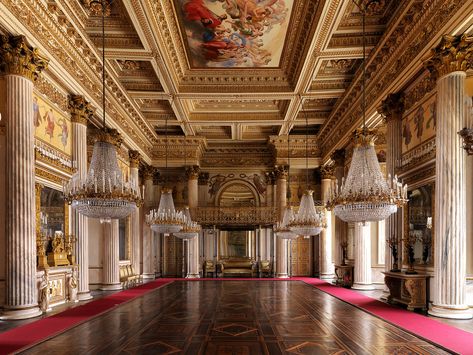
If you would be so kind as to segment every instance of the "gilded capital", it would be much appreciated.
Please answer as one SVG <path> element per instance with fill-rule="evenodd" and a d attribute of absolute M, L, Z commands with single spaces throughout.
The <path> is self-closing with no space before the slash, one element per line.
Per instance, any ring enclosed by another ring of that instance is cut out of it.
<path fill-rule="evenodd" d="M 68 96 L 68 108 L 71 114 L 71 121 L 80 124 L 87 125 L 88 120 L 93 116 L 94 111 L 91 107 L 89 102 L 87 102 L 83 96 L 72 94 Z"/>
<path fill-rule="evenodd" d="M 148 165 L 146 165 L 140 170 L 141 174 L 142 172 L 143 180 L 153 180 L 156 169 L 152 166 Z"/>
<path fill-rule="evenodd" d="M 39 50 L 28 45 L 26 37 L 22 35 L 18 36 L 6 36 L 2 35 L 0 38 L 0 70 L 6 74 L 20 75 L 33 81 L 35 81 L 43 70 L 47 67 L 49 61 L 44 56 L 40 55 Z"/>
<path fill-rule="evenodd" d="M 382 101 L 381 106 L 376 110 L 383 116 L 384 116 L 386 121 L 395 120 L 400 120 L 404 111 L 404 97 L 403 93 L 392 93 L 387 96 L 385 100 Z"/>
<path fill-rule="evenodd" d="M 337 167 L 343 167 L 345 162 L 345 149 L 340 149 L 336 150 L 332 153 L 331 158 L 334 162 L 334 166 Z"/>
<path fill-rule="evenodd" d="M 473 37 L 466 34 L 458 35 L 459 36 L 444 35 L 441 40 L 440 44 L 435 48 L 431 50 L 431 56 L 424 62 L 424 66 L 433 74 L 436 79 L 456 71 L 464 71 L 473 68 Z"/>
<path fill-rule="evenodd" d="M 198 178 L 198 184 L 201 185 L 208 185 L 209 181 L 209 173 L 207 172 L 200 172 Z"/>
<path fill-rule="evenodd" d="M 286 166 L 276 166 L 274 172 L 276 179 L 287 179 L 288 175 L 288 167 Z"/>
<path fill-rule="evenodd" d="M 139 166 L 140 159 L 140 155 L 138 151 L 136 150 L 129 150 L 128 152 L 129 156 L 130 168 L 138 168 Z"/>
<path fill-rule="evenodd" d="M 96 137 L 96 141 L 106 142 L 112 144 L 118 148 L 120 148 L 121 145 L 123 141 L 120 134 L 116 129 L 106 128 L 107 129 L 102 129 L 98 132 Z"/>
<path fill-rule="evenodd" d="M 320 169 L 321 178 L 322 180 L 327 179 L 335 179 L 334 172 L 334 165 L 324 165 L 326 166 L 321 166 Z"/>
<path fill-rule="evenodd" d="M 200 167 L 196 165 L 189 167 L 186 168 L 186 176 L 188 180 L 197 180 L 199 177 Z"/>

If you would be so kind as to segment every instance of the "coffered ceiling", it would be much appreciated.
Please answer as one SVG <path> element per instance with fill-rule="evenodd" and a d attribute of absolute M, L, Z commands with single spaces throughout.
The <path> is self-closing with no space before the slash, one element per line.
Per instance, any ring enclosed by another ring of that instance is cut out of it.
<path fill-rule="evenodd" d="M 232 164 L 251 160 L 252 164 L 271 165 L 276 161 L 274 143 L 281 141 L 290 132 L 298 142 L 307 132 L 310 137 L 310 151 L 317 153 L 317 159 L 310 159 L 312 167 L 328 159 L 330 151 L 346 143 L 349 132 L 360 123 L 360 107 L 362 48 L 362 17 L 353 0 L 105 0 L 109 3 L 106 19 L 107 98 L 111 125 L 119 129 L 129 147 L 139 150 L 146 162 L 159 165 L 162 145 L 161 136 L 166 132 L 176 137 L 193 137 L 201 145 L 195 163 L 203 165 L 218 162 L 232 154 Z M 43 89 L 52 83 L 63 87 L 53 95 L 60 97 L 68 92 L 82 94 L 95 105 L 100 115 L 101 83 L 101 15 L 95 11 L 94 0 L 0 0 L 0 31 L 7 33 L 23 33 L 52 60 L 39 87 Z M 368 101 L 369 117 L 375 125 L 381 121 L 375 114 L 377 104 L 390 92 L 397 89 L 422 68 L 421 56 L 426 54 L 444 33 L 467 29 L 472 20 L 472 3 L 465 0 L 440 1 L 400 0 L 359 0 L 371 3 L 366 22 Z"/>

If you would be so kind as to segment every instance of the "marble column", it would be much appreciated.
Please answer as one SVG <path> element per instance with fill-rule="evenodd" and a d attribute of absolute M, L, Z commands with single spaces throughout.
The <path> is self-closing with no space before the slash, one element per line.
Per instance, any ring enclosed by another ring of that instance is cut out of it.
<path fill-rule="evenodd" d="M 142 277 L 145 279 L 154 279 L 155 275 L 154 273 L 153 252 L 153 244 L 154 233 L 151 229 L 149 225 L 144 222 L 144 215 L 147 214 L 152 207 L 154 203 L 153 183 L 154 167 L 147 166 L 143 171 L 143 176 L 145 191 L 145 198 L 143 210 L 142 221 L 143 234 L 142 247 Z"/>
<path fill-rule="evenodd" d="M 282 220 L 282 219 L 286 205 L 287 179 L 287 175 L 288 173 L 286 167 L 279 167 L 276 171 L 276 206 L 278 213 L 279 219 Z M 276 277 L 281 278 L 288 278 L 288 244 L 286 240 L 276 237 Z"/>
<path fill-rule="evenodd" d="M 79 175 L 84 181 L 87 174 L 87 123 L 93 114 L 93 110 L 90 105 L 83 96 L 77 95 L 70 95 L 68 99 L 68 107 L 71 114 L 72 128 L 73 140 L 72 138 L 73 152 L 73 159 Z M 92 298 L 89 288 L 89 267 L 88 232 L 88 218 L 72 209 L 71 218 L 73 234 L 76 238 L 75 248 L 76 254 L 76 261 L 78 265 L 78 300 L 87 300 Z"/>
<path fill-rule="evenodd" d="M 270 207 L 274 206 L 273 196 L 274 196 L 275 172 L 268 172 L 265 174 L 266 186 L 266 193 L 265 191 L 266 197 L 266 206 Z"/>
<path fill-rule="evenodd" d="M 130 220 L 131 234 L 131 243 L 130 241 L 131 251 L 130 255 L 131 257 L 131 264 L 135 273 L 140 273 L 140 259 L 141 255 L 140 244 L 140 208 L 136 206 L 133 212 L 132 212 Z M 140 155 L 138 151 L 134 150 L 129 150 L 130 172 L 130 179 L 134 181 L 139 181 L 139 176 L 138 171 L 139 167 Z"/>
<path fill-rule="evenodd" d="M 343 256 L 342 245 L 347 242 L 347 226 L 346 222 L 335 216 L 334 219 L 335 223 L 332 227 L 332 234 L 334 237 L 334 263 L 338 265 L 342 264 L 343 260 Z M 334 171 L 333 176 L 338 184 L 340 184 L 343 177 L 344 177 L 345 149 L 339 149 L 332 154 L 331 158 L 334 162 Z"/>
<path fill-rule="evenodd" d="M 38 304 L 38 292 L 36 282 L 36 229 L 34 151 L 33 92 L 33 82 L 47 65 L 47 61 L 39 55 L 37 51 L 28 45 L 24 36 L 2 36 L 0 40 L 0 60 L 4 73 L 6 95 L 5 100 L 6 138 L 6 166 L 2 167 L 6 172 L 6 186 L 8 206 L 6 213 L 6 279 L 5 302 L 0 319 L 23 319 L 37 316 L 41 314 Z"/>
<path fill-rule="evenodd" d="M 473 37 L 457 36 L 444 36 L 441 43 L 434 52 L 433 56 L 427 62 L 427 67 L 437 79 L 437 111 L 436 134 L 436 196 L 434 224 L 435 232 L 435 251 L 434 276 L 432 280 L 434 287 L 433 304 L 428 314 L 440 317 L 459 319 L 472 319 L 472 313 L 466 303 L 466 193 L 465 164 L 466 153 L 462 150 L 462 141 L 458 133 L 465 126 L 465 70 L 470 69 L 471 63 L 464 57 L 473 52 Z"/>
<path fill-rule="evenodd" d="M 365 226 L 361 223 L 355 223 L 354 239 L 355 237 L 354 246 L 354 283 L 352 287 L 353 289 L 364 290 L 373 290 L 374 288 L 372 282 L 371 257 L 371 231 L 370 233 L 371 224 L 367 222 Z"/>
<path fill-rule="evenodd" d="M 387 127 L 386 138 L 386 173 L 392 176 L 396 175 L 396 170 L 400 163 L 401 158 L 402 138 L 402 118 L 404 110 L 404 97 L 402 93 L 389 94 L 377 111 L 385 117 Z M 402 236 L 402 219 L 403 217 L 402 208 L 385 220 L 385 240 L 395 240 L 397 245 L 398 255 L 397 265 L 400 267 L 402 264 L 402 254 L 401 250 Z M 385 243 L 385 270 L 390 271 L 393 267 L 393 263 L 392 250 L 388 243 Z"/>
<path fill-rule="evenodd" d="M 326 211 L 326 221 L 327 225 L 325 229 L 322 230 L 319 236 L 319 261 L 320 279 L 332 280 L 335 277 L 332 253 L 333 232 L 332 225 L 332 212 L 327 210 Z M 323 203 L 326 203 L 329 198 L 330 189 L 331 189 L 334 172 L 333 166 L 323 166 L 321 169 L 321 196 Z"/>
<path fill-rule="evenodd" d="M 194 166 L 187 168 L 186 173 L 187 178 L 188 194 L 188 205 L 191 210 L 198 207 L 198 179 L 200 170 L 198 166 Z M 200 277 L 199 270 L 199 266 L 200 262 L 199 257 L 199 240 L 201 237 L 200 233 L 199 236 L 195 238 L 188 241 L 187 247 L 189 248 L 188 273 L 185 277 L 192 278 L 196 278 Z"/>
<path fill-rule="evenodd" d="M 110 223 L 102 223 L 103 233 L 104 249 L 103 266 L 103 270 L 101 290 L 118 290 L 122 288 L 119 275 L 119 221 L 116 219 L 112 219 Z"/>

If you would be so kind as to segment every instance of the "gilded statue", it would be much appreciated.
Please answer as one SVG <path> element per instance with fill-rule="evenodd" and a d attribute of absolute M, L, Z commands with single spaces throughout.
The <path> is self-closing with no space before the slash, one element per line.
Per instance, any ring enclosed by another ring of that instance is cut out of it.
<path fill-rule="evenodd" d="M 78 290 L 77 270 L 78 269 L 74 267 L 72 270 L 72 273 L 69 279 L 68 287 L 69 289 L 69 301 L 72 302 L 78 302 L 77 296 Z"/>

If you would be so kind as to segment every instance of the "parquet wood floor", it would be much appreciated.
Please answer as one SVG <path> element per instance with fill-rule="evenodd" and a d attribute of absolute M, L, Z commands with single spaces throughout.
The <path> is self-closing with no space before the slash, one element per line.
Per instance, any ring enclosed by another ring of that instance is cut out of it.
<path fill-rule="evenodd" d="M 208 354 L 239 355 L 262 354 L 445 354 L 446 352 L 402 330 L 301 282 L 294 281 L 178 281 L 147 294 L 120 307 L 27 350 L 27 354 L 176 354 Z"/>

